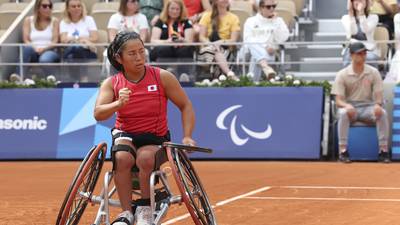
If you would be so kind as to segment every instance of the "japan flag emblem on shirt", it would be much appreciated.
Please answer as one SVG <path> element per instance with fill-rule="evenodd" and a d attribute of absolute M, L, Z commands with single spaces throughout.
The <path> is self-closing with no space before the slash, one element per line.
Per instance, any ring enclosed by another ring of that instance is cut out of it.
<path fill-rule="evenodd" d="M 148 92 L 152 92 L 157 91 L 157 85 L 150 85 L 146 88 L 148 88 Z"/>

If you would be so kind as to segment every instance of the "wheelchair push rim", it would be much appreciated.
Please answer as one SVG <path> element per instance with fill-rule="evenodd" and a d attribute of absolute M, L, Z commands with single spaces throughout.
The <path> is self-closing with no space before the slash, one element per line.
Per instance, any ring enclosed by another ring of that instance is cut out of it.
<path fill-rule="evenodd" d="M 101 143 L 90 150 L 82 162 L 70 186 L 58 215 L 56 225 L 78 224 L 81 217 L 90 199 L 100 174 L 105 158 L 107 147 L 106 143 Z M 86 193 L 83 197 L 81 193 Z"/>
<path fill-rule="evenodd" d="M 179 190 L 180 190 L 182 198 L 192 218 L 196 225 L 216 225 L 216 221 L 215 216 L 207 195 L 193 166 L 190 160 L 184 151 L 181 151 L 176 148 L 166 147 L 167 151 L 168 159 L 171 165 L 174 177 Z"/>

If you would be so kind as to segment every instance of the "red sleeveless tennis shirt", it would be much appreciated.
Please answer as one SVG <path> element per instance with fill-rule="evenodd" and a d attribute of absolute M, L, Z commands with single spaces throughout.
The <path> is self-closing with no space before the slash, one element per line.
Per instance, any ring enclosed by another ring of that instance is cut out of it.
<path fill-rule="evenodd" d="M 128 103 L 117 111 L 117 116 L 115 126 L 118 129 L 132 134 L 151 133 L 157 136 L 162 136 L 166 135 L 168 131 L 167 118 L 167 99 L 160 77 L 160 69 L 158 68 L 146 65 L 145 68 L 145 76 L 137 83 L 130 82 L 125 77 L 121 71 L 112 77 L 112 81 L 114 92 L 114 98 L 118 99 L 119 90 L 126 87 L 131 90 L 131 94 Z"/>

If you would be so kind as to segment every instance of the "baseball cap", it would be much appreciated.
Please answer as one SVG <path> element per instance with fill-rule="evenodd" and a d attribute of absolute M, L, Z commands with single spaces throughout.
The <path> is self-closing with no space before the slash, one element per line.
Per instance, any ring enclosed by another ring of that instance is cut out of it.
<path fill-rule="evenodd" d="M 362 42 L 353 42 L 355 43 L 351 43 L 349 46 L 349 49 L 351 54 L 356 53 L 363 52 L 361 51 L 366 51 L 368 50 Z"/>

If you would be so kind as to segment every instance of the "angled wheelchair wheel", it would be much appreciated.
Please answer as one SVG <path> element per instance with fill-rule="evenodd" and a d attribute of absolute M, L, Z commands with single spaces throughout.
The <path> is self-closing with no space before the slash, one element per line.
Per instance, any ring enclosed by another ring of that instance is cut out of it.
<path fill-rule="evenodd" d="M 92 195 L 97 181 L 101 172 L 102 167 L 104 163 L 107 147 L 106 143 L 101 143 L 90 150 L 82 162 L 71 184 L 61 207 L 57 218 L 56 225 L 73 225 L 78 224 L 81 217 L 87 205 L 89 200 Z"/>
<path fill-rule="evenodd" d="M 167 148 L 167 153 L 169 162 L 170 162 L 174 177 L 178 187 L 181 193 L 182 198 L 192 218 L 196 225 L 216 225 L 216 219 L 213 210 L 206 193 L 194 168 L 190 160 L 184 151 L 181 151 L 175 148 Z"/>

